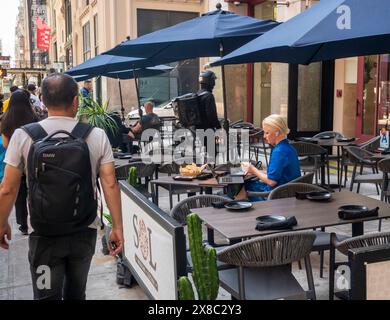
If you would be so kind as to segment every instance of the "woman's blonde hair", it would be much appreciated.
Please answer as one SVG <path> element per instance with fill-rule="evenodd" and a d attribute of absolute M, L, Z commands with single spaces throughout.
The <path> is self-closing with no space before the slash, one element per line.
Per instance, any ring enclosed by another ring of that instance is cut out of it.
<path fill-rule="evenodd" d="M 279 131 L 281 135 L 286 136 L 290 133 L 290 129 L 288 127 L 287 122 L 282 116 L 275 114 L 273 114 L 263 120 L 263 128 L 265 124 L 266 125 L 272 128 L 276 131 L 277 130 Z"/>

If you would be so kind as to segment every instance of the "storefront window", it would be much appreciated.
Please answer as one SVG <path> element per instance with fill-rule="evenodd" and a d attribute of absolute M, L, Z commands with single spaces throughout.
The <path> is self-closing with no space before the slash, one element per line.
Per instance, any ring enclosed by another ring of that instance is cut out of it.
<path fill-rule="evenodd" d="M 321 130 L 321 63 L 314 63 L 307 66 L 300 65 L 298 69 L 298 116 L 297 118 L 298 122 L 298 132 L 313 132 Z"/>
<path fill-rule="evenodd" d="M 363 86 L 363 98 L 362 121 L 362 133 L 368 135 L 375 135 L 375 116 L 376 112 L 377 90 L 377 56 L 366 56 L 364 63 Z"/>
<path fill-rule="evenodd" d="M 154 100 L 156 104 L 164 103 L 176 97 L 184 94 L 198 91 L 199 87 L 198 81 L 199 75 L 199 59 L 192 59 L 174 63 L 168 65 L 176 66 L 174 70 L 167 75 L 144 78 L 140 78 L 139 83 L 139 88 L 141 103 L 146 100 Z M 142 9 L 137 9 L 137 23 L 138 37 L 176 24 L 188 20 L 198 17 L 198 13 Z"/>
<path fill-rule="evenodd" d="M 379 85 L 379 99 L 378 122 L 378 127 L 380 128 L 385 127 L 389 128 L 390 114 L 390 54 L 380 55 L 380 62 Z"/>

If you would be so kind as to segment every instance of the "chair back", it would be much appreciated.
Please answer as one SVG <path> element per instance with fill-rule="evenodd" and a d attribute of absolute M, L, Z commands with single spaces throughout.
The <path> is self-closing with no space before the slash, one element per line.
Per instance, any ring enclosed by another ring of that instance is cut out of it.
<path fill-rule="evenodd" d="M 292 142 L 291 144 L 296 150 L 299 157 L 312 156 L 318 156 L 323 154 L 327 154 L 327 150 L 324 148 L 316 144 L 305 142 Z"/>
<path fill-rule="evenodd" d="M 375 163 L 375 161 L 371 160 L 371 158 L 374 154 L 371 152 L 360 147 L 354 146 L 350 146 L 345 148 L 345 150 L 350 161 L 354 164 L 366 164 L 371 165 Z"/>
<path fill-rule="evenodd" d="M 343 254 L 348 255 L 348 250 L 358 248 L 375 246 L 390 245 L 390 232 L 382 232 L 380 233 L 376 233 L 350 238 L 343 241 L 335 244 L 335 248 Z"/>
<path fill-rule="evenodd" d="M 212 207 L 212 202 L 218 202 L 231 200 L 230 198 L 222 196 L 216 195 L 200 195 L 196 196 L 190 197 L 179 202 L 170 212 L 170 216 L 180 223 L 184 225 L 186 224 L 186 219 L 189 214 L 192 213 L 192 209 L 197 208 Z"/>
<path fill-rule="evenodd" d="M 148 164 L 141 162 L 133 162 L 135 163 L 131 163 L 124 165 L 115 168 L 115 173 L 118 180 L 126 180 L 128 177 L 128 172 L 131 167 L 133 167 L 137 168 L 137 177 L 140 178 L 146 178 L 150 180 L 153 178 L 153 175 L 156 169 L 156 165 L 154 164 Z"/>
<path fill-rule="evenodd" d="M 382 171 L 382 172 L 386 174 L 390 173 L 390 158 L 388 158 L 381 160 L 378 164 L 378 169 Z"/>
<path fill-rule="evenodd" d="M 380 136 L 378 136 L 360 144 L 358 144 L 358 147 L 369 151 L 373 151 L 379 148 L 380 146 Z"/>
<path fill-rule="evenodd" d="M 330 136 L 334 138 L 335 139 L 339 139 L 344 138 L 346 137 L 342 134 L 338 132 L 332 131 L 324 131 L 326 132 L 322 132 L 314 136 L 313 138 L 321 138 L 325 136 Z"/>
<path fill-rule="evenodd" d="M 218 260 L 228 264 L 243 267 L 267 267 L 287 265 L 295 261 L 300 261 L 310 254 L 316 236 L 314 232 L 308 231 L 302 232 L 290 232 L 260 237 L 242 242 L 231 246 L 219 252 L 217 256 Z"/>
<path fill-rule="evenodd" d="M 312 184 L 313 182 L 314 176 L 314 172 L 313 172 L 306 174 L 295 179 L 288 183 L 299 183 Z"/>
<path fill-rule="evenodd" d="M 326 191 L 326 190 L 316 185 L 304 183 L 289 183 L 284 185 L 283 185 L 273 190 L 269 195 L 268 200 L 273 200 L 287 198 L 291 198 L 296 196 L 296 192 L 307 192 Z"/>

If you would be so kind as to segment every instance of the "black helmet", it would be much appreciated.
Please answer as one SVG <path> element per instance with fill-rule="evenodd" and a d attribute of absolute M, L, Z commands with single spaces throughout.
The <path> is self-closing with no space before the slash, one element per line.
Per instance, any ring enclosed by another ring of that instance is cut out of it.
<path fill-rule="evenodd" d="M 201 84 L 205 84 L 210 86 L 213 87 L 215 86 L 215 81 L 217 78 L 214 72 L 210 71 L 211 70 L 206 70 L 201 73 L 199 77 L 199 80 Z"/>

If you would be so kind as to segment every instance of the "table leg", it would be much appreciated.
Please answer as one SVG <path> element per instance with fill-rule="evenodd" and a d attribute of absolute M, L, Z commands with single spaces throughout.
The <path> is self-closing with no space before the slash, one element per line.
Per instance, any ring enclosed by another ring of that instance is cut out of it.
<path fill-rule="evenodd" d="M 214 235 L 214 230 L 208 227 L 207 228 L 207 234 L 208 242 L 210 246 L 215 246 Z"/>
<path fill-rule="evenodd" d="M 364 234 L 364 222 L 354 222 L 356 223 L 352 223 L 352 237 L 354 237 L 359 236 Z"/>
<path fill-rule="evenodd" d="M 324 180 L 326 180 L 325 165 L 325 154 L 321 154 L 321 167 L 320 171 L 321 175 L 321 183 L 324 187 L 326 185 L 326 181 Z"/>
<path fill-rule="evenodd" d="M 341 191 L 341 187 L 340 174 L 340 146 L 337 146 L 337 182 L 339 186 L 339 190 Z"/>

